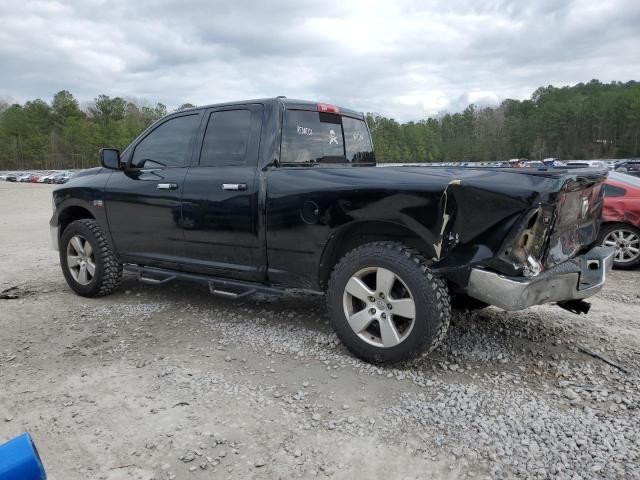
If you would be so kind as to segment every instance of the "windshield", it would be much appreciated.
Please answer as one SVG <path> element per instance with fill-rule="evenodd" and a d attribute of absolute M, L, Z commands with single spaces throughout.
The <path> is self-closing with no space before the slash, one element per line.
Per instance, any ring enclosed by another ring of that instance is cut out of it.
<path fill-rule="evenodd" d="M 369 133 L 364 120 L 343 116 L 337 114 L 298 110 L 285 110 L 284 117 L 282 140 L 281 163 L 302 163 L 306 164 L 325 163 L 374 163 L 375 159 Z"/>

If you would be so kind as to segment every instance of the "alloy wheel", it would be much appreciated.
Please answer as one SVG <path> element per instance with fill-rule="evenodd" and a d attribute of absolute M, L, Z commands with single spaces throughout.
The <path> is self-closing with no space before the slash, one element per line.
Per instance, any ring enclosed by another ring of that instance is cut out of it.
<path fill-rule="evenodd" d="M 618 263 L 629 263 L 635 261 L 640 255 L 640 239 L 636 233 L 632 231 L 624 229 L 619 229 L 611 232 L 606 236 L 603 243 L 606 246 L 615 248 L 614 260 Z"/>
<path fill-rule="evenodd" d="M 82 285 L 88 285 L 93 280 L 96 267 L 93 249 L 89 241 L 81 235 L 75 235 L 68 242 L 66 255 L 67 266 L 74 280 Z"/>
<path fill-rule="evenodd" d="M 411 332 L 415 323 L 416 308 L 413 296 L 408 288 L 401 278 L 388 269 L 377 267 L 371 267 L 358 271 L 350 278 L 345 287 L 343 295 L 343 303 L 344 313 L 351 328 L 361 339 L 374 346 L 388 348 L 396 346 L 405 340 Z"/>

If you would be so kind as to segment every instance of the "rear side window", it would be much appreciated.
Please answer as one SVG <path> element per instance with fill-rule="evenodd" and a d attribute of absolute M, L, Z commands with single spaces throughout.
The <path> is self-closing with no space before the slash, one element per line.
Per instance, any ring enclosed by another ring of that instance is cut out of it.
<path fill-rule="evenodd" d="M 347 161 L 353 163 L 370 163 L 375 161 L 370 135 L 365 122 L 362 120 L 349 117 L 343 117 L 343 127 L 345 139 L 346 155 Z"/>
<path fill-rule="evenodd" d="M 132 168 L 158 168 L 181 167 L 186 166 L 189 147 L 200 119 L 200 113 L 186 116 L 175 117 L 168 120 L 160 125 L 147 135 L 135 148 L 131 163 Z"/>
<path fill-rule="evenodd" d="M 246 164 L 248 147 L 251 135 L 251 111 L 246 109 L 233 110 L 214 112 L 210 115 L 205 133 L 200 159 L 200 166 L 230 166 Z"/>
<path fill-rule="evenodd" d="M 604 183 L 604 193 L 605 197 L 620 197 L 625 195 L 626 191 L 622 188 L 608 184 Z"/>
<path fill-rule="evenodd" d="M 351 163 L 374 162 L 373 151 L 369 134 L 364 121 L 341 116 L 337 114 L 297 110 L 285 110 L 284 115 L 281 154 L 281 163 Z"/>

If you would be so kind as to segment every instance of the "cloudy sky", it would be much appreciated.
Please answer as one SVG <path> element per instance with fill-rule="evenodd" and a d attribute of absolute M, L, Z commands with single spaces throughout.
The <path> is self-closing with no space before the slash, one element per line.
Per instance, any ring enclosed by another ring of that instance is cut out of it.
<path fill-rule="evenodd" d="M 640 1 L 636 0 L 474 0 L 356 1 L 254 0 L 248 1 L 180 0 L 69 0 L 56 1 L 0 0 L 0 94 L 21 102 L 37 97 L 49 100 L 57 90 L 68 89 L 81 101 L 89 101 L 100 93 L 164 102 L 171 108 L 187 101 L 196 104 L 279 95 L 325 101 L 364 111 L 373 111 L 402 120 L 419 119 L 443 110 L 458 111 L 469 103 L 494 104 L 505 98 L 527 98 L 537 86 L 574 84 L 596 78 L 603 81 L 640 79 Z"/>

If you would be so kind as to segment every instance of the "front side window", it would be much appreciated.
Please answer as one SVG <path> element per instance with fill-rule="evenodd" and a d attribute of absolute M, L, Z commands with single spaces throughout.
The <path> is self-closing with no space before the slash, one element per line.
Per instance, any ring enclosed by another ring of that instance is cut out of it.
<path fill-rule="evenodd" d="M 131 163 L 132 168 L 158 168 L 181 167 L 185 166 L 187 162 L 188 150 L 195 131 L 199 123 L 200 113 L 172 118 L 161 124 L 145 137 L 135 148 Z"/>
<path fill-rule="evenodd" d="M 358 163 L 374 161 L 370 138 L 364 121 L 331 113 L 296 110 L 285 110 L 284 115 L 281 154 L 281 163 L 304 163 L 308 164 L 321 163 Z M 368 155 L 362 153 L 367 151 Z"/>
<path fill-rule="evenodd" d="M 211 112 L 206 130 L 200 158 L 200 166 L 227 166 L 242 165 L 246 163 L 248 147 L 251 135 L 251 111 L 246 109 Z"/>

